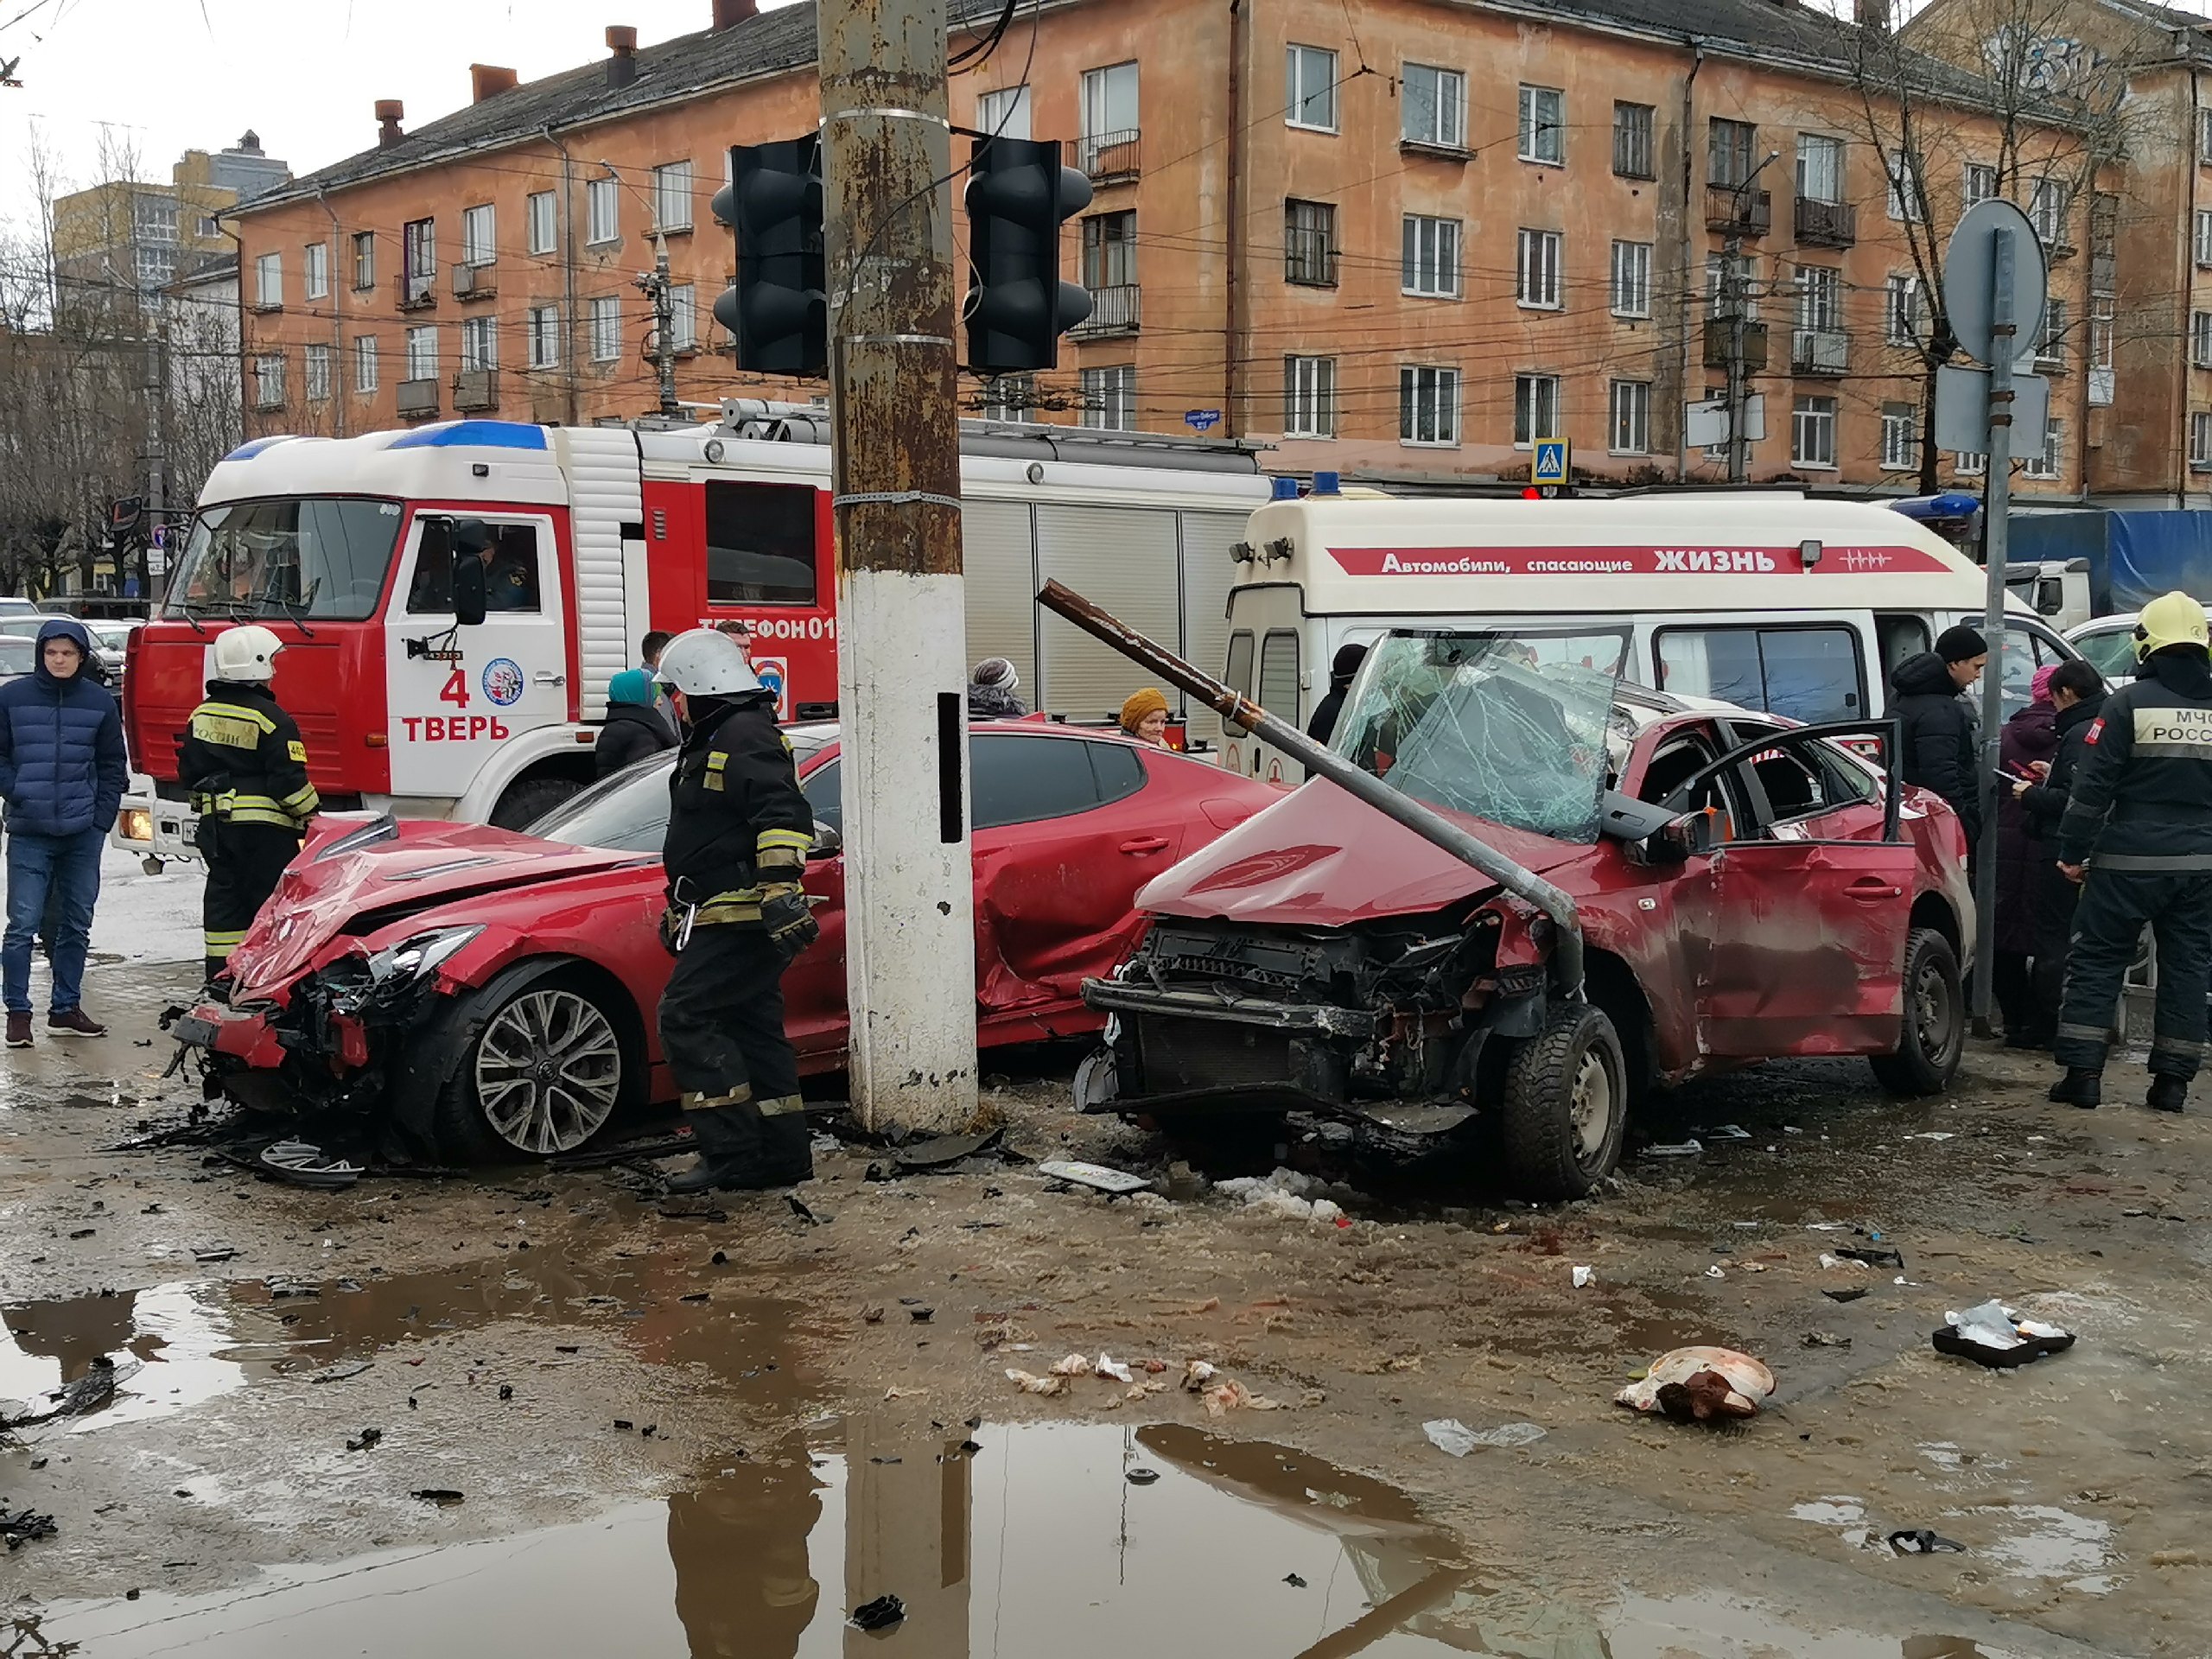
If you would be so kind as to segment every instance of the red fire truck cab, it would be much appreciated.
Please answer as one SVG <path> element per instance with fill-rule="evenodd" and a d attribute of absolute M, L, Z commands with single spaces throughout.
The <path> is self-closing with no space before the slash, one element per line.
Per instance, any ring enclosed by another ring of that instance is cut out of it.
<path fill-rule="evenodd" d="M 753 661 L 788 720 L 828 717 L 836 708 L 836 581 L 825 416 L 810 410 L 733 402 L 719 423 L 671 429 L 546 427 L 496 421 L 461 421 L 340 439 L 268 436 L 236 448 L 211 474 L 163 604 L 129 645 L 124 710 L 134 772 L 153 781 L 127 797 L 114 834 L 118 845 L 161 859 L 193 858 L 193 818 L 176 780 L 175 743 L 203 690 L 213 639 L 226 626 L 257 621 L 285 639 L 274 690 L 302 728 L 312 778 L 327 806 L 520 826 L 588 781 L 609 677 L 637 663 L 643 634 L 737 620 L 750 627 Z M 1075 719 L 1106 718 L 1135 683 L 1102 646 L 1046 626 L 1031 598 L 1047 575 L 1080 582 L 1096 566 L 1148 594 L 1152 625 L 1214 661 L 1226 641 L 1225 602 L 1247 515 L 1268 492 L 1251 451 L 1232 445 L 971 423 L 963 436 L 970 653 L 1013 658 L 1034 706 Z M 450 599 L 451 531 L 458 519 L 480 519 L 493 531 L 484 621 L 457 627 Z"/>

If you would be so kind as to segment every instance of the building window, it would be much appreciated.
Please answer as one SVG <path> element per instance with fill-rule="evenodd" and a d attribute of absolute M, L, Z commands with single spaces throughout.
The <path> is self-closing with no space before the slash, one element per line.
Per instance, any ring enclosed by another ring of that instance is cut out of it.
<path fill-rule="evenodd" d="M 1522 160 L 1548 164 L 1564 164 L 1564 137 L 1563 93 L 1557 90 L 1522 85 L 1519 90 L 1519 156 Z"/>
<path fill-rule="evenodd" d="M 329 247 L 327 243 L 318 242 L 305 245 L 303 251 L 303 293 L 306 299 L 312 301 L 327 297 L 329 288 Z"/>
<path fill-rule="evenodd" d="M 1998 169 L 1993 164 L 1966 163 L 1963 173 L 1963 198 L 1965 206 L 1971 207 L 1985 200 L 1994 199 L 1998 194 Z"/>
<path fill-rule="evenodd" d="M 1707 183 L 1726 188 L 1740 188 L 1749 181 L 1756 162 L 1757 127 L 1752 124 L 1716 118 L 1709 121 Z"/>
<path fill-rule="evenodd" d="M 1522 228 L 1518 233 L 1516 302 L 1523 308 L 1557 308 L 1560 306 L 1560 264 L 1561 236 L 1560 232 Z"/>
<path fill-rule="evenodd" d="M 1797 135 L 1797 194 L 1802 200 L 1835 203 L 1843 200 L 1843 139 L 1823 137 L 1816 133 L 1804 132 Z"/>
<path fill-rule="evenodd" d="M 2212 470 L 2212 410 L 2190 412 L 2189 429 L 2189 464 L 2192 470 Z"/>
<path fill-rule="evenodd" d="M 353 258 L 353 286 L 356 290 L 372 289 L 375 282 L 375 235 L 371 231 L 353 233 L 352 239 Z"/>
<path fill-rule="evenodd" d="M 403 227 L 403 299 L 410 303 L 429 296 L 436 274 L 435 220 L 429 218 L 408 222 Z"/>
<path fill-rule="evenodd" d="M 1955 454 L 1955 472 L 1961 477 L 1978 477 L 1986 474 L 1987 468 L 1987 454 L 1984 452 L 1961 452 Z"/>
<path fill-rule="evenodd" d="M 1426 445 L 1456 445 L 1459 441 L 1459 372 L 1453 368 L 1402 365 L 1399 378 L 1402 443 Z"/>
<path fill-rule="evenodd" d="M 981 413 L 987 421 L 1026 422 L 1031 420 L 1036 400 L 1034 376 L 1027 374 L 1007 374 L 993 377 L 983 388 Z"/>
<path fill-rule="evenodd" d="M 620 203 L 620 184 L 614 177 L 603 177 L 587 180 L 586 194 L 588 244 L 601 244 L 618 240 L 620 234 L 619 208 Z"/>
<path fill-rule="evenodd" d="M 617 359 L 621 353 L 622 329 L 619 296 L 607 296 L 593 298 L 589 302 L 588 315 L 591 358 L 594 362 L 605 362 Z"/>
<path fill-rule="evenodd" d="M 1923 180 L 1916 159 L 1904 149 L 1893 149 L 1884 154 L 1887 217 L 1898 222 L 1916 223 L 1925 219 L 1925 197 Z"/>
<path fill-rule="evenodd" d="M 1798 289 L 1797 327 L 1807 330 L 1827 333 L 1838 331 L 1840 327 L 1840 270 L 1834 267 L 1799 267 L 1796 272 Z"/>
<path fill-rule="evenodd" d="M 257 356 L 254 361 L 255 401 L 257 409 L 280 408 L 285 401 L 284 372 L 284 358 L 280 353 Z"/>
<path fill-rule="evenodd" d="M 1610 389 L 1610 451 L 1617 454 L 1639 455 L 1649 453 L 1649 416 L 1651 387 L 1649 383 L 1638 381 L 1613 381 Z"/>
<path fill-rule="evenodd" d="M 1835 466 L 1837 403 L 1834 397 L 1801 396 L 1795 399 L 1792 423 L 1792 461 L 1795 466 L 1830 469 Z"/>
<path fill-rule="evenodd" d="M 556 196 L 552 191 L 531 193 L 526 199 L 526 222 L 527 251 L 533 255 L 550 255 L 556 251 L 557 245 Z"/>
<path fill-rule="evenodd" d="M 1919 465 L 1919 413 L 1912 404 L 1903 403 L 1884 403 L 1880 413 L 1880 466 L 1886 471 L 1916 472 Z"/>
<path fill-rule="evenodd" d="M 415 381 L 434 379 L 439 375 L 439 348 L 436 325 L 424 325 L 410 328 L 405 334 L 407 378 Z"/>
<path fill-rule="evenodd" d="M 2212 311 L 2192 311 L 2190 322 L 2191 362 L 2196 367 L 2212 367 Z"/>
<path fill-rule="evenodd" d="M 1338 55 L 1334 51 L 1293 43 L 1287 49 L 1287 122 L 1291 126 L 1334 133 L 1338 130 L 1337 73 Z"/>
<path fill-rule="evenodd" d="M 2093 406 L 2109 406 L 2114 400 L 2114 350 L 2116 323 L 2116 301 L 2109 296 L 2092 299 L 2088 335 L 2089 372 L 2086 395 L 2087 402 Z"/>
<path fill-rule="evenodd" d="M 678 352 L 694 351 L 697 346 L 696 284 L 673 284 L 670 289 L 671 339 L 671 348 Z"/>
<path fill-rule="evenodd" d="M 1293 199 L 1286 200 L 1286 281 L 1292 283 L 1319 286 L 1335 286 L 1337 280 L 1338 251 L 1335 242 L 1335 206 Z"/>
<path fill-rule="evenodd" d="M 2038 366 L 2063 368 L 2065 357 L 2065 339 L 2069 324 L 2068 307 L 2064 301 L 2047 296 L 2043 330 L 2037 344 L 2036 356 Z"/>
<path fill-rule="evenodd" d="M 689 159 L 657 165 L 652 170 L 653 200 L 656 228 L 664 232 L 688 232 L 693 228 L 693 164 Z"/>
<path fill-rule="evenodd" d="M 2198 157 L 2201 163 L 2212 165 L 2212 108 L 2199 110 L 2197 124 L 2197 138 Z"/>
<path fill-rule="evenodd" d="M 1136 213 L 1130 210 L 1090 216 L 1082 220 L 1082 285 L 1095 295 L 1103 289 L 1132 287 L 1137 283 L 1136 248 Z"/>
<path fill-rule="evenodd" d="M 1402 218 L 1402 290 L 1408 295 L 1427 297 L 1458 298 L 1460 292 L 1460 220 L 1408 214 Z"/>
<path fill-rule="evenodd" d="M 2196 264 L 2201 267 L 2212 267 L 2212 211 L 2199 210 L 2195 213 L 2194 232 L 2194 255 Z"/>
<path fill-rule="evenodd" d="M 1284 436 L 1323 439 L 1336 436 L 1334 398 L 1337 360 L 1331 357 L 1286 356 L 1285 360 Z"/>
<path fill-rule="evenodd" d="M 2037 181 L 2031 190 L 2029 215 L 2038 237 L 2048 249 L 2065 246 L 2065 225 L 2069 193 L 2061 181 L 2045 179 Z"/>
<path fill-rule="evenodd" d="M 1140 133 L 1139 65 L 1132 61 L 1085 71 L 1082 78 L 1079 114 L 1081 138 L 1089 141 L 1083 151 L 1090 155 L 1112 144 L 1125 143 Z"/>
<path fill-rule="evenodd" d="M 1653 244 L 1617 240 L 1612 243 L 1610 309 L 1616 317 L 1648 318 L 1651 311 L 1651 275 Z"/>
<path fill-rule="evenodd" d="M 355 338 L 353 356 L 353 390 L 359 395 L 376 392 L 379 385 L 378 343 L 376 336 L 364 335 Z"/>
<path fill-rule="evenodd" d="M 1888 276 L 1885 288 L 1885 338 L 1891 346 L 1916 346 L 1921 338 L 1922 307 L 1922 289 L 1917 275 L 1893 273 Z"/>
<path fill-rule="evenodd" d="M 1080 378 L 1084 404 L 1082 425 L 1108 430 L 1133 430 L 1137 428 L 1136 372 L 1134 364 L 1083 369 Z"/>
<path fill-rule="evenodd" d="M 532 370 L 556 369 L 560 362 L 560 311 L 556 304 L 530 307 L 526 320 L 526 348 L 528 365 Z"/>
<path fill-rule="evenodd" d="M 461 323 L 460 369 L 463 372 L 488 371 L 497 368 L 497 337 L 495 319 L 487 316 L 465 318 Z"/>
<path fill-rule="evenodd" d="M 1029 88 L 1025 85 L 979 94 L 976 108 L 976 125 L 980 130 L 998 137 L 1028 141 L 1032 132 Z"/>
<path fill-rule="evenodd" d="M 1612 172 L 1618 176 L 1644 180 L 1656 178 L 1653 158 L 1655 114 L 1654 106 L 1625 102 L 1614 103 Z"/>
<path fill-rule="evenodd" d="M 462 248 L 461 264 L 471 269 L 492 265 L 496 263 L 495 209 L 489 203 L 464 208 L 461 218 Z"/>
<path fill-rule="evenodd" d="M 257 256 L 255 261 L 256 287 L 256 305 L 264 308 L 282 307 L 283 300 L 283 277 L 281 253 L 271 252 Z"/>
<path fill-rule="evenodd" d="M 197 234 L 201 240 L 212 240 L 221 234 L 219 218 L 212 215 L 199 215 L 197 219 Z"/>
<path fill-rule="evenodd" d="M 1459 71 L 1408 63 L 1403 66 L 1401 94 L 1402 101 L 1402 136 L 1404 142 L 1452 149 L 1465 148 L 1465 76 Z"/>
<path fill-rule="evenodd" d="M 1748 254 L 1736 256 L 1732 286 L 1729 256 L 1712 253 L 1707 259 L 1707 296 L 1708 317 L 1714 320 L 1732 320 L 1738 310 L 1747 320 L 1757 320 L 1757 257 Z"/>
<path fill-rule="evenodd" d="M 304 346 L 304 393 L 309 401 L 326 401 L 332 393 L 332 348 L 328 344 L 312 343 Z"/>
<path fill-rule="evenodd" d="M 2023 477 L 2044 480 L 2056 480 L 2061 474 L 2060 457 L 2063 443 L 2063 422 L 2056 418 L 2047 420 L 2044 444 L 2040 454 L 2027 456 L 2022 468 Z"/>
<path fill-rule="evenodd" d="M 1555 376 L 1538 374 L 1518 374 L 1515 377 L 1514 442 L 1517 448 L 1530 448 L 1538 441 L 1560 437 L 1560 379 Z"/>

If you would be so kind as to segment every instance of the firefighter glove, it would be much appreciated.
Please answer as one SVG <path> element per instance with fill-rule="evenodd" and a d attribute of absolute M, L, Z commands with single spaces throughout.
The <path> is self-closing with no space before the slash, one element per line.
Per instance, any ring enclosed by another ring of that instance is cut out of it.
<path fill-rule="evenodd" d="M 762 923 L 786 963 L 795 959 L 819 937 L 820 929 L 811 914 L 807 895 L 798 883 L 779 883 L 763 887 L 760 910 Z"/>

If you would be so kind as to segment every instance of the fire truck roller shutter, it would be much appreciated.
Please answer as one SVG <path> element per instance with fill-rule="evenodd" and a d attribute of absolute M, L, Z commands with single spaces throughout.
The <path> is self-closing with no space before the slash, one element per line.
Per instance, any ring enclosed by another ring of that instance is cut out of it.
<path fill-rule="evenodd" d="M 963 563 L 967 638 L 965 658 L 969 666 L 992 656 L 1003 657 L 1015 666 L 1024 701 L 1033 704 L 1036 679 L 1036 624 L 1040 613 L 1033 597 L 1042 584 L 1034 569 L 1033 509 L 1025 503 L 979 499 L 970 496 L 963 514 Z"/>
<path fill-rule="evenodd" d="M 1178 565 L 1178 514 L 1173 510 L 1092 506 L 1039 505 L 1037 512 L 1039 582 L 1057 578 L 1150 638 L 1181 647 L 1181 584 Z M 1038 706 L 1074 720 L 1093 721 L 1115 718 L 1127 696 L 1147 683 L 1144 674 L 1122 657 L 1055 615 L 1043 619 Z M 1179 709 L 1180 693 L 1166 691 Z"/>
<path fill-rule="evenodd" d="M 1185 658 L 1208 673 L 1219 675 L 1224 668 L 1230 629 L 1227 616 L 1228 597 L 1236 568 L 1230 556 L 1230 548 L 1245 538 L 1249 514 L 1241 511 L 1211 512 L 1186 509 L 1180 515 Z M 1203 721 L 1202 734 L 1216 740 L 1235 734 L 1222 733 L 1220 718 L 1211 712 L 1193 711 L 1194 721 Z"/>
<path fill-rule="evenodd" d="M 635 433 L 621 429 L 563 428 L 554 429 L 570 484 L 575 574 L 575 626 L 578 634 L 581 714 L 588 721 L 605 717 L 607 686 L 613 675 L 636 664 L 637 640 L 629 624 L 633 613 L 639 618 L 638 633 L 643 633 L 643 609 L 632 611 L 626 579 L 620 526 L 643 518 L 639 452 Z"/>

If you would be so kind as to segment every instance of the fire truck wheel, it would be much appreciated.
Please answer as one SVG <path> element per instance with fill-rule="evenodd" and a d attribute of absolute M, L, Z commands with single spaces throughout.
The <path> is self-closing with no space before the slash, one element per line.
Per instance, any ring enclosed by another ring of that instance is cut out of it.
<path fill-rule="evenodd" d="M 519 779 L 506 789 L 488 819 L 493 827 L 523 831 L 586 787 L 582 783 L 569 779 L 541 777 Z"/>
<path fill-rule="evenodd" d="M 518 1157 L 543 1158 L 575 1151 L 600 1134 L 623 1104 L 634 1062 L 634 1051 L 625 1040 L 622 1011 L 606 1006 L 606 993 L 582 974 L 569 972 L 505 976 L 478 994 L 480 1001 L 462 1010 L 462 1019 L 476 1031 L 461 1053 L 437 1103 L 437 1139 L 444 1154 L 472 1162 L 514 1162 Z"/>
<path fill-rule="evenodd" d="M 1585 1002 L 1563 1002 L 1553 1006 L 1541 1031 L 1516 1046 L 1508 1062 L 1500 1116 L 1506 1184 L 1513 1195 L 1533 1202 L 1584 1197 L 1611 1172 L 1619 1157 L 1627 1116 L 1626 1065 L 1614 1026 L 1604 1012 Z"/>

